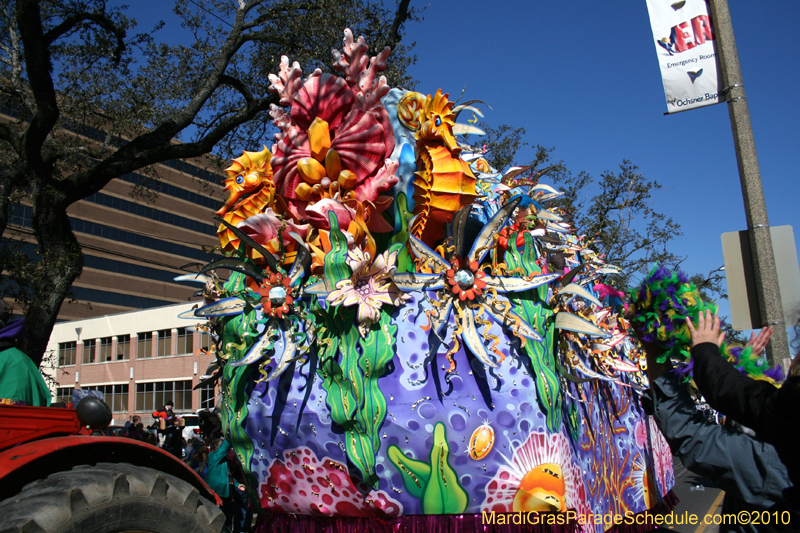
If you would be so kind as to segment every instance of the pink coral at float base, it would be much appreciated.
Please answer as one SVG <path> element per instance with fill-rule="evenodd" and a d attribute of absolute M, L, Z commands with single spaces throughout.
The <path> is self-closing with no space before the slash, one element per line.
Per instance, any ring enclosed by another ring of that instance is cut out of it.
<path fill-rule="evenodd" d="M 650 426 L 649 431 L 651 436 L 650 443 L 652 447 L 652 454 L 654 461 L 654 467 L 659 487 L 660 494 L 666 494 L 674 484 L 673 457 L 669 445 L 663 435 L 658 429 L 653 417 L 649 417 L 648 422 Z"/>
<path fill-rule="evenodd" d="M 307 446 L 283 451 L 283 460 L 274 459 L 268 470 L 269 476 L 260 488 L 261 505 L 267 511 L 275 513 L 298 513 L 316 515 L 384 518 L 401 515 L 403 511 L 402 505 L 383 491 L 371 490 L 361 482 L 357 488 L 349 476 L 346 465 L 326 457 L 320 460 L 316 456 Z"/>

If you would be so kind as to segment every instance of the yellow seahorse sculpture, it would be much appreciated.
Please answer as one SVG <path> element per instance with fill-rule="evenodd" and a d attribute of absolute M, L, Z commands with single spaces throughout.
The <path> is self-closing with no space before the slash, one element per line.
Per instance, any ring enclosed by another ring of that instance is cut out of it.
<path fill-rule="evenodd" d="M 275 186 L 272 180 L 271 153 L 265 145 L 263 150 L 259 152 L 250 152 L 244 151 L 242 156 L 233 160 L 233 164 L 225 170 L 229 177 L 224 181 L 225 189 L 230 192 L 226 203 L 215 213 L 229 223 L 236 226 L 245 219 L 263 212 L 269 207 L 273 206 L 275 191 Z M 238 247 L 239 239 L 222 224 L 217 233 L 221 244 L 224 249 L 230 251 L 234 250 Z M 240 202 L 241 197 L 247 197 Z"/>
<path fill-rule="evenodd" d="M 455 213 L 463 207 L 470 205 L 478 195 L 476 189 L 476 179 L 467 163 L 458 157 L 461 151 L 453 133 L 456 116 L 453 112 L 453 103 L 448 100 L 448 95 L 438 90 L 434 96 L 427 96 L 425 104 L 420 111 L 419 126 L 415 133 L 417 144 L 417 166 L 419 170 L 414 181 L 414 196 L 415 206 L 413 213 L 416 217 L 411 227 L 411 234 L 415 236 L 430 246 L 443 237 L 445 223 L 451 222 Z"/>

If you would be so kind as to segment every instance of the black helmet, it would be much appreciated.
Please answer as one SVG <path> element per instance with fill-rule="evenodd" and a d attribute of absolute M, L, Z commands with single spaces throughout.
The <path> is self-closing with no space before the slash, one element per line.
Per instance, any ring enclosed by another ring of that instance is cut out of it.
<path fill-rule="evenodd" d="M 112 419 L 112 412 L 109 406 L 103 401 L 98 398 L 92 396 L 88 396 L 81 399 L 76 408 L 78 418 L 83 426 L 87 426 L 93 430 L 106 428 L 110 423 Z"/>

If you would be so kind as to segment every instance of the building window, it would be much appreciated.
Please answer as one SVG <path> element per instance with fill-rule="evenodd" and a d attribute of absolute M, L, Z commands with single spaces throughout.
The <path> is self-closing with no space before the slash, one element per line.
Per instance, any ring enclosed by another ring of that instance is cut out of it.
<path fill-rule="evenodd" d="M 74 389 L 73 387 L 58 387 L 57 390 L 57 397 L 56 402 L 63 402 L 68 405 L 68 404 L 72 403 L 72 393 Z"/>
<path fill-rule="evenodd" d="M 138 334 L 138 341 L 137 358 L 148 358 L 152 356 L 152 332 L 143 332 Z"/>
<path fill-rule="evenodd" d="M 151 412 L 162 406 L 168 401 L 172 400 L 174 403 L 174 412 L 191 411 L 192 407 L 192 384 L 191 380 L 170 382 L 142 383 L 137 384 L 136 395 L 136 411 L 143 412 Z"/>
<path fill-rule="evenodd" d="M 172 355 L 171 350 L 171 330 L 161 330 L 157 332 L 158 334 L 158 350 L 157 354 L 159 357 Z"/>
<path fill-rule="evenodd" d="M 112 361 L 112 337 L 100 338 L 99 351 L 99 362 Z"/>
<path fill-rule="evenodd" d="M 76 349 L 77 345 L 76 341 L 69 341 L 71 342 L 59 343 L 59 366 L 76 365 Z"/>
<path fill-rule="evenodd" d="M 117 337 L 117 349 L 116 360 L 129 360 L 130 356 L 130 335 L 122 335 Z"/>
<path fill-rule="evenodd" d="M 171 399 L 171 395 L 168 392 L 165 396 L 165 385 L 171 384 L 162 382 L 163 383 L 155 383 L 154 406 L 155 404 L 156 408 L 164 405 L 168 399 Z M 175 409 L 176 405 L 172 408 Z"/>
<path fill-rule="evenodd" d="M 8 213 L 8 217 L 7 219 L 10 224 L 26 227 L 32 227 L 32 211 L 30 207 L 19 204 L 9 204 Z"/>
<path fill-rule="evenodd" d="M 215 386 L 212 384 L 207 384 L 200 388 L 201 394 L 201 399 L 200 408 L 203 409 L 203 408 L 211 410 L 215 407 L 216 403 L 216 399 Z"/>
<path fill-rule="evenodd" d="M 94 363 L 94 355 L 96 340 L 94 339 L 83 341 L 83 353 L 82 362 L 85 364 Z"/>
<path fill-rule="evenodd" d="M 178 328 L 177 331 L 177 355 L 191 354 L 193 351 L 193 332 L 189 331 L 185 328 Z"/>
<path fill-rule="evenodd" d="M 154 387 L 154 383 L 143 383 L 137 384 L 136 397 L 136 411 L 148 411 L 150 412 L 155 410 L 153 393 Z"/>
<path fill-rule="evenodd" d="M 119 385 L 89 386 L 82 386 L 82 390 L 91 390 L 103 393 L 105 403 L 111 408 L 112 412 L 128 412 L 128 400 L 129 386 L 126 384 L 121 384 Z"/>
<path fill-rule="evenodd" d="M 85 197 L 84 201 L 100 204 L 118 210 L 154 220 L 173 226 L 184 228 L 196 232 L 212 235 L 216 233 L 216 227 L 202 222 L 177 215 L 174 213 L 155 209 L 149 206 L 129 201 L 116 197 L 110 196 L 99 192 L 92 195 Z"/>
<path fill-rule="evenodd" d="M 207 352 L 209 351 L 212 345 L 211 333 L 204 332 L 200 334 L 200 349 L 201 349 Z"/>
<path fill-rule="evenodd" d="M 174 409 L 177 411 L 192 411 L 192 383 L 190 379 L 189 381 L 182 381 L 174 382 L 174 393 L 175 395 L 173 399 L 175 404 Z"/>

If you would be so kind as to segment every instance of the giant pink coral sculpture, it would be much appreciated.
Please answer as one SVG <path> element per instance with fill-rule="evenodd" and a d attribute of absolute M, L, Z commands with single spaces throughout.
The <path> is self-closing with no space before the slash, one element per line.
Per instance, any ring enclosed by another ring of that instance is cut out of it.
<path fill-rule="evenodd" d="M 354 181 L 347 184 L 345 188 L 353 193 L 342 191 L 342 199 L 355 197 L 358 201 L 376 203 L 380 194 L 391 188 L 398 180 L 394 173 L 396 166 L 392 167 L 385 163 L 394 149 L 394 134 L 388 114 L 381 104 L 381 98 L 390 91 L 384 76 L 378 77 L 378 72 L 385 69 L 390 51 L 388 47 L 375 57 L 369 58 L 368 49 L 363 36 L 354 41 L 352 32 L 348 28 L 344 33 L 344 51 L 333 51 L 335 62 L 334 67 L 346 74 L 342 78 L 316 70 L 304 81 L 300 80 L 301 72 L 297 62 L 290 66 L 288 57 L 282 57 L 279 75 L 270 75 L 270 90 L 279 94 L 281 106 L 291 106 L 290 114 L 276 105 L 271 107 L 270 114 L 279 130 L 273 150 L 272 168 L 277 195 L 285 199 L 289 210 L 297 220 L 306 219 L 306 207 L 319 200 L 321 196 L 330 196 L 334 191 L 322 191 L 320 187 L 327 188 L 337 176 L 330 176 L 319 185 L 319 174 L 312 180 L 299 172 L 298 164 L 314 166 L 313 158 L 322 165 L 325 150 L 312 155 L 308 132 L 315 127 L 313 139 L 324 139 L 326 134 L 320 134 L 320 127 L 327 127 L 330 138 L 324 149 L 336 152 L 342 170 L 349 170 Z M 373 216 L 371 227 L 384 229 L 388 226 Z M 312 197 L 309 192 L 311 185 L 316 187 Z"/>
<path fill-rule="evenodd" d="M 281 56 L 280 70 L 278 75 L 271 74 L 267 75 L 271 83 L 268 89 L 269 91 L 278 93 L 280 98 L 279 103 L 284 106 L 291 105 L 293 97 L 302 84 L 301 75 L 302 77 L 302 70 L 297 61 L 289 65 L 289 60 L 287 56 Z"/>

